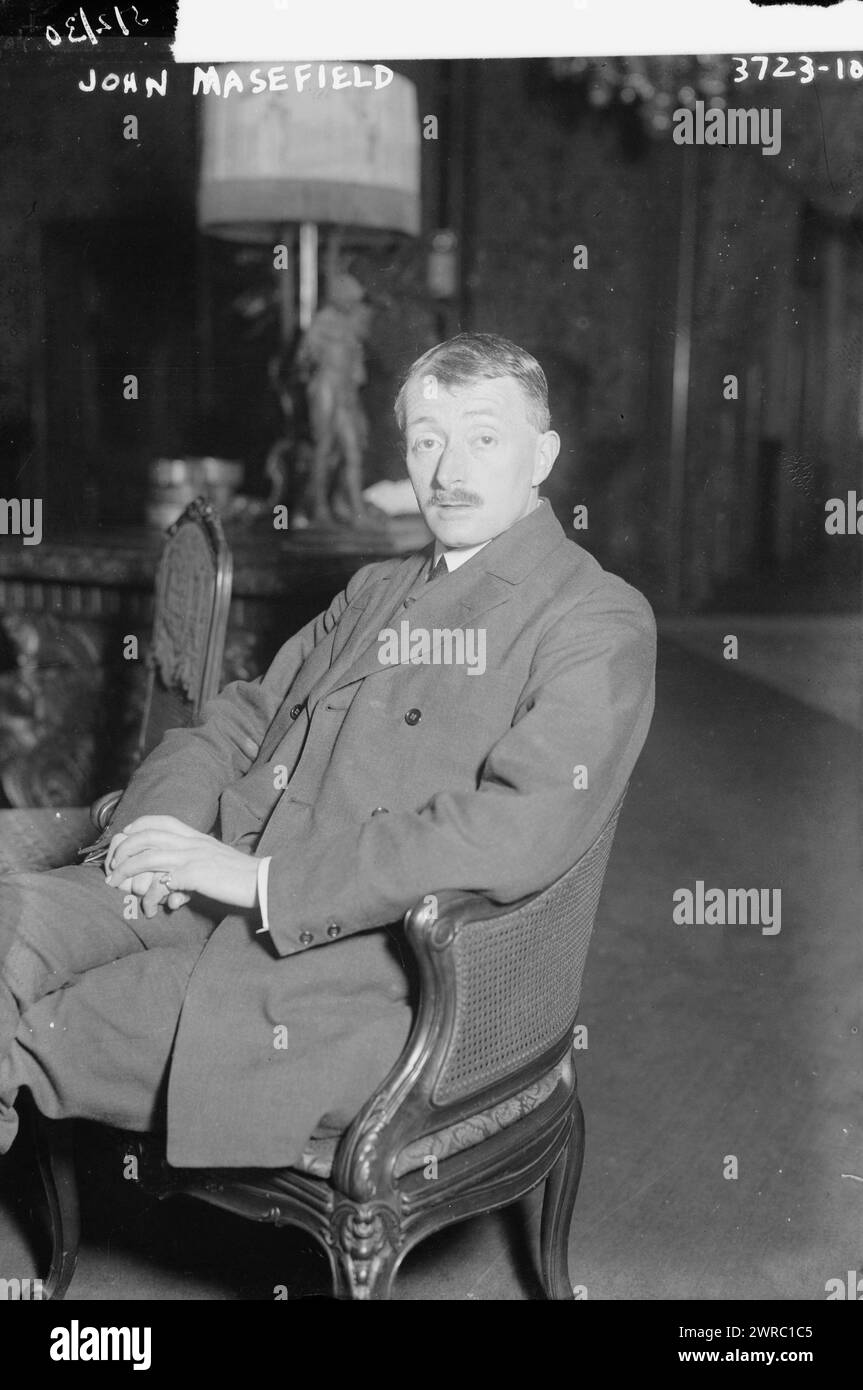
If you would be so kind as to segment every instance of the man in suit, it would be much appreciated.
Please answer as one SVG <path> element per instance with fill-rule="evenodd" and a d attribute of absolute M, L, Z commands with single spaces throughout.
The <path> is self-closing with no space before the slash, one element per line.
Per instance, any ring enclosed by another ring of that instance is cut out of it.
<path fill-rule="evenodd" d="M 412 1021 L 410 963 L 399 923 L 424 894 L 449 888 L 481 891 L 503 904 L 544 888 L 573 864 L 596 838 L 631 775 L 652 717 L 655 629 L 648 602 L 567 537 L 538 490 L 554 464 L 561 442 L 550 426 L 545 375 L 530 353 L 495 335 L 461 334 L 427 352 L 410 368 L 395 405 L 411 481 L 435 541 L 433 551 L 363 567 L 324 612 L 284 644 L 262 679 L 231 684 L 208 705 L 200 728 L 170 731 L 133 776 L 105 835 L 106 863 L 5 877 L 0 890 L 0 1150 L 13 1140 L 15 1093 L 24 1084 L 48 1116 L 82 1115 L 140 1130 L 166 1126 L 168 1161 L 180 1166 L 278 1166 L 297 1161 L 310 1135 L 338 1133 L 380 1083 L 406 1043 Z"/>

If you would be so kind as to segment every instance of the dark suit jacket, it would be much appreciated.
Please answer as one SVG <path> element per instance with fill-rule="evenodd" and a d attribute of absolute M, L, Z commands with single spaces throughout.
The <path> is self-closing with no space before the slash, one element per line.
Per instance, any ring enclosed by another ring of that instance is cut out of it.
<path fill-rule="evenodd" d="M 133 777 L 111 823 L 118 828 L 140 814 L 167 814 L 272 858 L 269 881 L 271 936 L 256 934 L 257 914 L 231 911 L 214 931 L 192 975 L 176 1041 L 169 1088 L 168 1157 L 175 1165 L 278 1166 L 295 1160 L 312 1131 L 336 1130 L 348 1122 L 389 1070 L 409 1034 L 411 1017 L 400 919 L 424 893 L 450 888 L 480 890 L 502 904 L 549 885 L 591 845 L 626 784 L 645 739 L 653 709 L 655 626 L 648 602 L 565 535 L 546 501 L 454 572 L 428 586 L 408 607 L 402 606 L 430 552 L 361 568 L 324 613 L 285 643 L 262 679 L 231 684 L 207 706 L 201 728 L 170 731 Z M 405 620 L 412 629 L 485 629 L 486 668 L 482 675 L 461 664 L 385 664 L 378 633 Z M 279 767 L 288 786 L 261 801 L 260 790 Z M 575 787 L 574 768 L 586 768 L 587 786 Z"/>

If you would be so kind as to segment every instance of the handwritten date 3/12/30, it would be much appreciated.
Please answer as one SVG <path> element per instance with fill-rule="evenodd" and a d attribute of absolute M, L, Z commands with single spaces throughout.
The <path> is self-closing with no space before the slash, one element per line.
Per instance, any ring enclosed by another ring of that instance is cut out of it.
<path fill-rule="evenodd" d="M 140 28 L 148 24 L 148 19 L 139 17 L 138 7 L 134 5 L 124 7 L 114 6 L 97 15 L 93 24 L 81 6 L 77 14 L 69 16 L 65 22 L 68 42 L 74 44 L 88 41 L 92 44 L 99 44 L 98 35 L 115 29 L 127 36 L 132 32 L 129 26 Z M 44 35 L 51 46 L 56 47 L 63 42 L 63 37 L 54 26 L 48 25 Z M 77 32 L 79 23 L 83 32 Z"/>

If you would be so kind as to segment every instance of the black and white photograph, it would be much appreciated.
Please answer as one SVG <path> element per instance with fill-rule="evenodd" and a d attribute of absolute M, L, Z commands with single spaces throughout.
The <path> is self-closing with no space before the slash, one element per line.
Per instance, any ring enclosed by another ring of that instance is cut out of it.
<path fill-rule="evenodd" d="M 296 5 L 212 3 L 210 16 L 268 10 L 269 42 L 209 46 L 142 4 L 0 6 L 0 1300 L 55 1304 L 53 1361 L 108 1359 L 98 1305 L 140 1304 L 122 1317 L 143 1326 L 156 1303 L 289 1303 L 313 1300 L 676 1304 L 670 1360 L 813 1361 L 809 1304 L 863 1300 L 863 1149 L 861 1145 L 861 555 L 863 547 L 863 51 L 822 44 L 757 53 L 734 34 L 707 53 L 684 30 L 668 52 L 631 51 L 625 26 L 596 51 L 587 4 L 570 4 L 554 48 L 502 49 L 503 12 L 486 4 L 488 49 L 456 55 L 417 14 L 415 49 L 334 29 L 322 50 L 297 47 Z M 116 1357 L 147 1369 L 150 1342 L 114 1325 Z"/>

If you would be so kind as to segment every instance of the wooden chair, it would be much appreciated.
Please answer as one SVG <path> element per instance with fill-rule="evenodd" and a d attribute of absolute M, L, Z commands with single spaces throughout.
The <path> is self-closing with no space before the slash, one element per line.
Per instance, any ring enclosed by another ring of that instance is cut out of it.
<path fill-rule="evenodd" d="M 623 796 L 593 845 L 569 871 L 545 890 L 514 905 L 500 908 L 478 894 L 449 891 L 427 896 L 405 915 L 406 936 L 419 965 L 419 1007 L 409 1042 L 391 1073 L 339 1139 L 311 1140 L 298 1165 L 280 1170 L 179 1170 L 167 1165 L 162 1138 L 116 1132 L 124 1155 L 135 1154 L 142 1187 L 160 1198 L 183 1193 L 258 1222 L 301 1227 L 319 1241 L 329 1257 L 335 1296 L 349 1300 L 387 1299 L 403 1256 L 428 1234 L 463 1218 L 510 1204 L 545 1180 L 540 1239 L 542 1284 L 549 1299 L 572 1300 L 567 1261 L 568 1234 L 583 1160 L 584 1118 L 577 1093 L 572 1038 L 587 951 Z M 40 1161 L 51 1208 L 54 1250 L 45 1297 L 62 1298 L 75 1270 L 79 1221 L 71 1157 L 66 1139 L 43 1143 Z M 42 1122 L 42 1137 L 69 1122 Z"/>
<path fill-rule="evenodd" d="M 209 503 L 197 497 L 168 530 L 156 571 L 152 636 L 146 658 L 148 669 L 144 711 L 136 752 L 136 764 L 158 744 L 167 728 L 197 723 L 203 704 L 218 692 L 232 586 L 232 559 L 218 517 Z M 0 811 L 0 873 L 19 869 L 42 870 L 74 863 L 77 851 L 92 834 L 92 827 L 103 832 L 122 792 L 116 791 L 99 798 L 91 807 L 32 807 Z"/>

